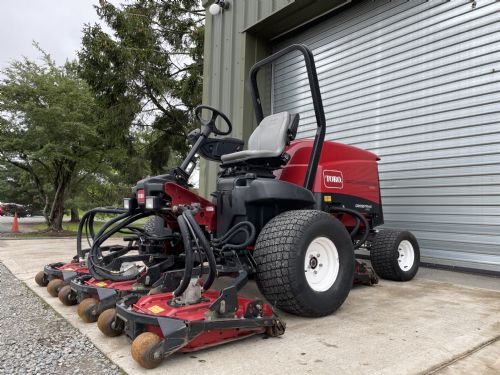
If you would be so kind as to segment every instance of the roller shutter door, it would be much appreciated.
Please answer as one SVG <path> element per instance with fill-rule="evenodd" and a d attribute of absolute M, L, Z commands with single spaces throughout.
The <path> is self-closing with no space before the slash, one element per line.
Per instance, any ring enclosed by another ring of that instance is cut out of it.
<path fill-rule="evenodd" d="M 315 55 L 328 126 L 327 139 L 340 141 L 373 151 L 381 157 L 380 174 L 386 226 L 411 229 L 419 239 L 424 262 L 500 272 L 500 1 L 455 1 L 361 1 L 300 32 L 274 44 L 276 50 L 293 43 L 303 43 L 311 47 Z M 302 114 L 298 138 L 314 136 L 316 126 L 304 67 L 299 56 L 284 57 L 273 69 L 272 110 L 276 112 L 287 110 Z"/>

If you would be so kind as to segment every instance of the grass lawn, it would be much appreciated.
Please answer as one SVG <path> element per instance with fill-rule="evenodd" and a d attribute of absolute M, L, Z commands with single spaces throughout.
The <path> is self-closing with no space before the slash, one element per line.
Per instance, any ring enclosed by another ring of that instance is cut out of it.
<path fill-rule="evenodd" d="M 23 227 L 31 229 L 32 231 L 24 233 L 6 233 L 2 235 L 2 237 L 17 238 L 25 238 L 48 237 L 76 237 L 78 229 L 79 223 L 72 222 L 66 221 L 68 222 L 63 222 L 63 231 L 59 232 L 52 232 L 48 231 L 45 223 L 22 223 Z M 106 221 L 94 221 L 94 231 L 97 232 L 102 226 Z M 144 225 L 148 218 L 144 218 L 139 220 L 134 223 L 134 226 L 141 227 Z M 118 233 L 114 236 L 126 236 L 127 234 Z"/>

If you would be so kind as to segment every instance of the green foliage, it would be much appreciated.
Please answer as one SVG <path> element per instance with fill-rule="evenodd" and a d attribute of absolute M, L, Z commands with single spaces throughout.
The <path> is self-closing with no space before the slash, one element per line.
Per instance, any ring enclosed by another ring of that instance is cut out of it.
<path fill-rule="evenodd" d="M 16 203 L 24 205 L 29 205 L 37 210 L 41 210 L 43 207 L 42 203 L 38 197 L 36 187 L 31 182 L 29 176 L 22 170 L 9 163 L 0 160 L 0 202 L 7 203 Z"/>
<path fill-rule="evenodd" d="M 17 184 L 29 178 L 36 189 L 38 200 L 42 203 L 47 221 L 52 229 L 60 230 L 64 207 L 69 195 L 73 198 L 79 191 L 79 186 L 90 176 L 106 181 L 106 177 L 113 169 L 112 164 L 119 150 L 110 152 L 104 136 L 107 125 L 107 114 L 96 101 L 86 82 L 77 75 L 76 63 L 67 63 L 61 67 L 56 66 L 48 54 L 40 50 L 42 54 L 42 63 L 38 64 L 27 59 L 14 62 L 2 71 L 5 77 L 0 83 L 0 157 L 3 163 L 18 168 L 18 175 L 10 174 L 11 179 L 18 178 Z"/>
<path fill-rule="evenodd" d="M 134 0 L 117 7 L 102 0 L 96 9 L 101 19 L 109 28 L 111 32 L 97 24 L 85 26 L 82 43 L 83 47 L 79 54 L 81 76 L 90 84 L 99 101 L 110 111 L 112 120 L 109 124 L 108 133 L 117 142 L 125 144 L 141 130 L 149 130 L 148 142 L 145 147 L 145 156 L 150 160 L 151 172 L 155 174 L 163 172 L 175 156 L 186 151 L 186 134 L 193 126 L 192 109 L 201 102 L 202 86 L 203 17 L 205 13 L 198 0 Z"/>

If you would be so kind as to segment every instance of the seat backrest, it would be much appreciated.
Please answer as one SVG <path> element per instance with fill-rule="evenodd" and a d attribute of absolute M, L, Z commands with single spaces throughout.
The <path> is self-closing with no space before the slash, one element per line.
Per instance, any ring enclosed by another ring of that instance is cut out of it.
<path fill-rule="evenodd" d="M 261 122 L 251 135 L 248 142 L 248 150 L 265 151 L 272 152 L 280 155 L 284 150 L 288 143 L 295 138 L 300 118 L 298 114 L 291 114 L 285 111 L 267 116 Z"/>

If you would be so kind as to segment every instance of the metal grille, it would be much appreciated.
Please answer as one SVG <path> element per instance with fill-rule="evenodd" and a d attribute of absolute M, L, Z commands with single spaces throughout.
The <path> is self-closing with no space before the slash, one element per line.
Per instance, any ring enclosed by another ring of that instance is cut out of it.
<path fill-rule="evenodd" d="M 381 157 L 380 174 L 386 226 L 411 229 L 419 240 L 424 261 L 500 272 L 500 1 L 464 1 L 363 1 L 275 45 L 275 50 L 293 43 L 303 43 L 312 48 L 316 61 L 328 126 L 327 139 L 340 141 L 373 151 Z M 305 69 L 299 57 L 284 57 L 274 68 L 272 101 L 273 113 L 285 110 L 301 114 L 299 138 L 313 137 L 316 127 Z"/>

